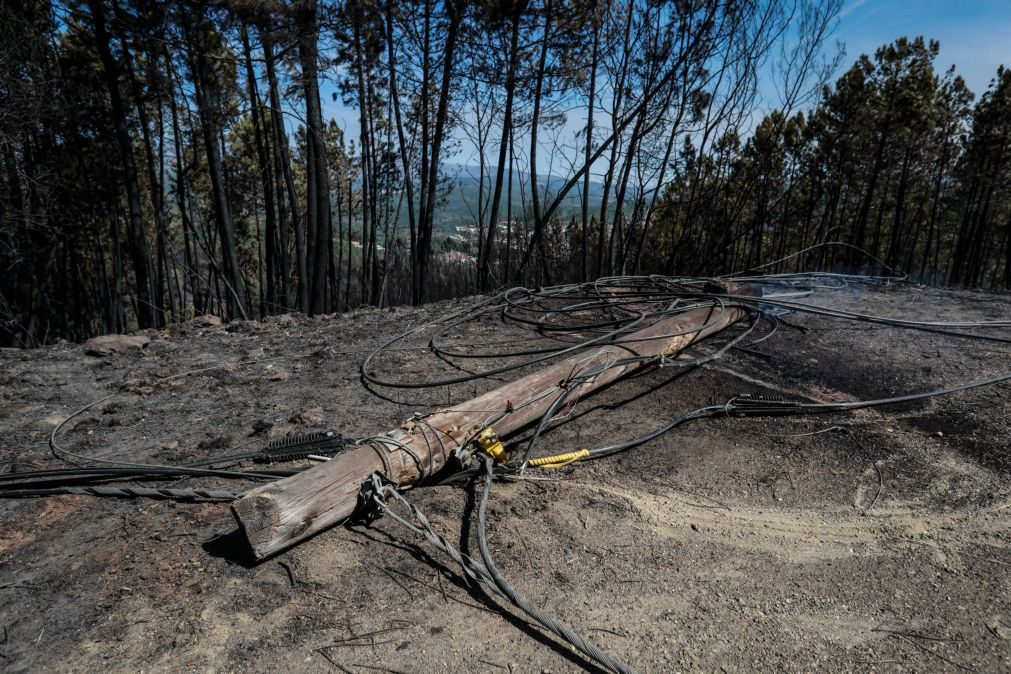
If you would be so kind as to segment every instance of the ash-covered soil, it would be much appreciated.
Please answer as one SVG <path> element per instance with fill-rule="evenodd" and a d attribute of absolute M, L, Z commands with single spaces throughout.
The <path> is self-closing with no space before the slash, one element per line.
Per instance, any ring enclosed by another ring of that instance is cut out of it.
<path fill-rule="evenodd" d="M 1011 671 L 1011 386 L 1004 384 L 891 408 L 813 417 L 699 420 L 625 454 L 551 473 L 554 480 L 497 483 L 489 515 L 491 547 L 501 570 L 528 598 L 642 671 Z M 122 671 L 567 672 L 586 668 L 586 662 L 510 609 L 498 610 L 468 585 L 450 561 L 389 519 L 329 531 L 259 565 L 249 564 L 227 505 L 64 496 L 0 502 L 0 671 Z M 59 436 L 66 449 L 93 457 L 169 463 L 243 451 L 288 434 L 328 428 L 361 437 L 391 429 L 414 413 L 462 401 L 497 384 L 489 381 L 416 392 L 367 390 L 357 372 L 365 353 L 398 332 L 465 305 L 454 303 L 313 319 L 298 316 L 209 327 L 192 322 L 155 335 L 145 350 L 97 359 L 73 344 L 0 354 L 0 471 L 57 467 L 47 445 L 49 432 L 73 411 L 112 392 L 118 395 L 73 419 Z M 932 389 L 1011 370 L 1010 345 L 793 315 L 772 338 L 692 372 L 660 369 L 581 400 L 566 422 L 547 433 L 541 447 L 561 451 L 597 446 L 639 434 L 682 412 L 747 391 L 842 401 Z M 1011 318 L 1008 297 L 904 287 L 819 293 L 811 302 L 895 317 L 937 320 Z M 421 488 L 407 494 L 448 538 L 473 553 L 474 492 L 458 485 Z M 379 371 L 414 382 L 454 371 L 416 345 L 381 358 Z M 523 338 L 519 328 L 481 323 L 453 333 L 460 345 Z M 190 479 L 175 486 L 235 487 L 223 481 Z"/>

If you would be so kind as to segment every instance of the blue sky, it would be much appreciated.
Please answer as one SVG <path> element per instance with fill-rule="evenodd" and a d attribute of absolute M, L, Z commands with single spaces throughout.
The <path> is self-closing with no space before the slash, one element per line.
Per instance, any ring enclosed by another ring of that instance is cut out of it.
<path fill-rule="evenodd" d="M 1011 0 L 847 0 L 841 11 L 835 38 L 845 43 L 847 53 L 842 65 L 847 67 L 862 53 L 872 54 L 876 48 L 901 36 L 914 37 L 920 35 L 940 41 L 941 50 L 935 66 L 942 73 L 953 63 L 977 97 L 985 91 L 999 64 L 1011 65 Z"/>
<path fill-rule="evenodd" d="M 872 55 L 877 48 L 902 36 L 938 39 L 942 48 L 935 65 L 938 72 L 943 73 L 953 63 L 977 98 L 986 90 L 1000 63 L 1011 66 L 1011 0 L 846 0 L 839 15 L 837 27 L 826 49 L 834 49 L 833 40 L 843 44 L 846 52 L 838 71 L 831 77 L 833 81 L 863 53 Z M 331 82 L 322 82 L 321 89 L 324 116 L 336 118 L 340 126 L 357 141 L 358 127 L 358 111 L 332 99 L 331 95 L 335 88 Z M 464 140 L 456 156 L 446 158 L 447 163 L 477 163 L 473 148 Z M 569 125 L 574 129 L 581 125 L 581 120 L 573 119 Z M 462 134 L 456 133 L 457 138 L 462 141 Z"/>

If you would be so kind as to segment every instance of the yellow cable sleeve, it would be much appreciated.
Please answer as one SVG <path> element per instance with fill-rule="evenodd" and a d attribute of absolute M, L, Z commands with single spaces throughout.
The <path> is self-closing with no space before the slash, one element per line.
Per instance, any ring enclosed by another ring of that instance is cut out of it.
<path fill-rule="evenodd" d="M 575 451 L 552 456 L 535 458 L 530 460 L 529 464 L 536 467 L 547 468 L 560 468 L 587 457 L 591 454 L 587 448 Z"/>

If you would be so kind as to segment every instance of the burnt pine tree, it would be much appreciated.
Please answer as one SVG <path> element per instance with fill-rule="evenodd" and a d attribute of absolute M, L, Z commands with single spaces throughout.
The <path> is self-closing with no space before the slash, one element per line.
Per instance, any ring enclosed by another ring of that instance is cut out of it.
<path fill-rule="evenodd" d="M 157 327 L 158 317 L 151 287 L 150 264 L 145 225 L 141 202 L 141 196 L 131 135 L 127 120 L 127 110 L 122 96 L 118 64 L 113 55 L 111 47 L 111 37 L 107 27 L 106 8 L 103 0 L 89 0 L 88 4 L 94 26 L 95 43 L 100 57 L 109 97 L 117 144 L 122 164 L 122 173 L 127 197 L 128 219 L 128 239 L 137 295 L 137 316 L 140 327 Z"/>

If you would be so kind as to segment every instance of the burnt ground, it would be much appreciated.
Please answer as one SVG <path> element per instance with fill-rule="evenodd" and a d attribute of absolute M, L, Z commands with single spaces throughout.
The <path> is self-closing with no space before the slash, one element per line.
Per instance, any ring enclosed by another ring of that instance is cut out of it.
<path fill-rule="evenodd" d="M 1005 384 L 892 408 L 815 417 L 700 420 L 623 455 L 570 467 L 547 480 L 497 484 L 489 513 L 491 546 L 503 573 L 530 599 L 644 672 L 773 670 L 898 671 L 1011 671 L 1011 387 Z M 62 496 L 0 502 L 0 669 L 7 671 L 399 671 L 559 672 L 580 670 L 586 663 L 514 613 L 491 611 L 448 560 L 390 520 L 332 530 L 259 565 L 248 564 L 227 505 Z M 416 412 L 467 399 L 495 382 L 377 396 L 360 384 L 357 367 L 364 353 L 387 337 L 463 304 L 444 304 L 316 319 L 295 316 L 215 327 L 187 323 L 156 335 L 144 351 L 97 359 L 72 344 L 0 355 L 0 471 L 59 466 L 48 452 L 47 434 L 72 411 L 111 392 L 118 395 L 71 421 L 60 436 L 65 448 L 95 457 L 178 463 L 264 444 L 266 438 L 328 427 L 355 437 L 383 432 Z M 579 403 L 568 422 L 547 433 L 542 447 L 558 451 L 609 443 L 652 428 L 673 415 L 742 392 L 780 393 L 829 400 L 877 397 L 944 386 L 1001 372 L 1011 364 L 1009 345 L 795 315 L 754 353 L 733 352 L 712 365 L 689 373 L 665 369 L 627 381 Z M 925 319 L 1011 318 L 1008 297 L 895 287 L 820 294 L 814 301 L 872 313 Z M 446 536 L 472 552 L 473 493 L 463 486 L 437 486 L 408 493 Z M 450 367 L 418 349 L 392 352 L 380 362 L 382 371 L 411 381 L 439 375 Z M 487 324 L 458 331 L 461 344 L 489 341 Z M 493 339 L 510 339 L 512 328 L 496 327 Z"/>

